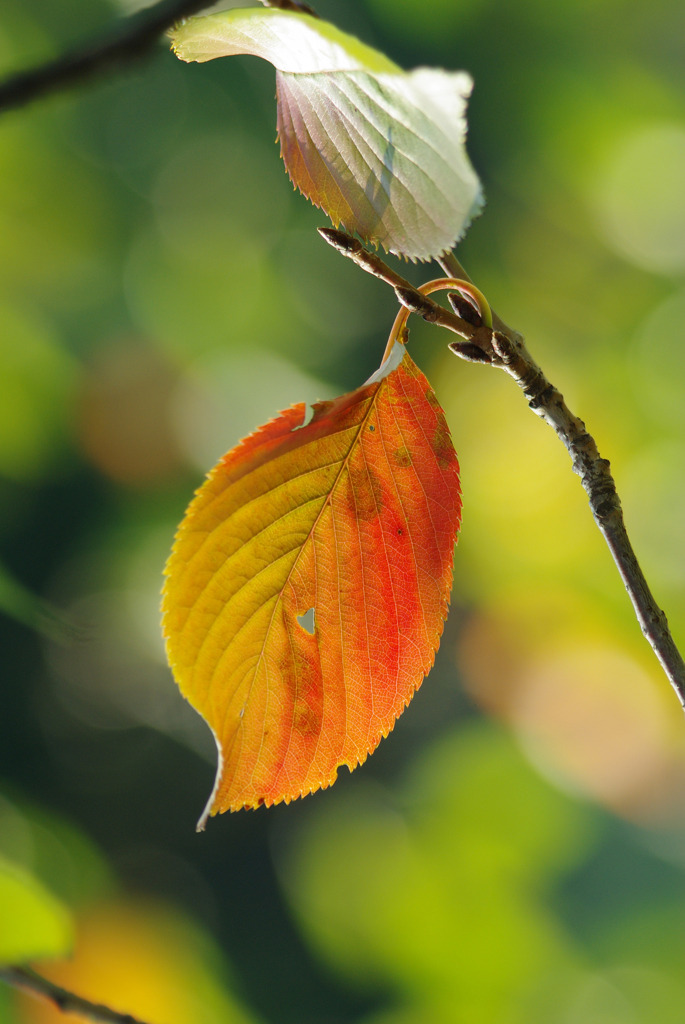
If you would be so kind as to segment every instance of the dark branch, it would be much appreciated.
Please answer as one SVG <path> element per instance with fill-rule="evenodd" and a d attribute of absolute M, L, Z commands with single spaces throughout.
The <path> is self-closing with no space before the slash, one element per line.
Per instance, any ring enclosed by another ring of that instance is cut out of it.
<path fill-rule="evenodd" d="M 587 494 L 594 519 L 609 548 L 631 601 L 641 630 L 653 649 L 676 693 L 681 704 L 685 709 L 685 663 L 671 635 L 665 614 L 658 606 L 650 590 L 627 534 L 620 501 L 608 461 L 600 456 L 596 443 L 583 422 L 568 409 L 562 395 L 548 380 L 529 354 L 520 336 L 497 331 L 492 335 L 496 357 L 493 364 L 501 367 L 513 378 L 522 390 L 532 411 L 553 428 L 571 456 L 573 471 L 578 475 Z"/>
<path fill-rule="evenodd" d="M 149 55 L 161 35 L 179 21 L 207 7 L 211 0 L 165 0 L 153 8 L 121 21 L 113 31 L 103 38 L 90 41 L 82 46 L 52 61 L 16 75 L 0 84 L 0 112 L 22 106 L 42 96 L 64 89 L 100 75 L 118 70 Z M 297 0 L 262 0 L 266 5 L 315 15 L 311 8 Z"/>
<path fill-rule="evenodd" d="M 143 1024 L 130 1014 L 120 1013 L 106 1006 L 88 1001 L 56 985 L 27 967 L 21 966 L 0 967 L 0 979 L 10 985 L 52 1002 L 59 1010 L 66 1014 L 75 1014 L 102 1024 Z"/>
<path fill-rule="evenodd" d="M 305 13 L 317 18 L 319 17 L 315 10 L 307 4 L 296 0 L 260 0 L 266 6 L 275 7 L 286 10 L 290 10 L 301 13 Z"/>
<path fill-rule="evenodd" d="M 685 663 L 671 635 L 666 617 L 652 595 L 626 532 L 621 506 L 608 461 L 600 456 L 595 442 L 580 419 L 570 412 L 561 394 L 547 379 L 528 351 L 521 335 L 510 328 L 492 310 L 494 330 L 485 328 L 473 306 L 461 296 L 450 294 L 449 298 L 458 315 L 448 318 L 440 306 L 419 292 L 387 266 L 376 254 L 367 252 L 357 240 L 343 232 L 319 228 L 320 234 L 332 245 L 368 272 L 388 283 L 406 307 L 460 335 L 466 342 L 451 342 L 449 348 L 460 357 L 472 361 L 486 361 L 508 373 L 522 390 L 532 411 L 553 428 L 571 456 L 574 472 L 578 474 L 588 497 L 593 516 L 608 545 L 633 606 L 638 622 L 674 689 L 681 704 L 685 709 Z M 453 254 L 449 252 L 438 260 L 443 270 L 452 278 L 471 281 Z"/>

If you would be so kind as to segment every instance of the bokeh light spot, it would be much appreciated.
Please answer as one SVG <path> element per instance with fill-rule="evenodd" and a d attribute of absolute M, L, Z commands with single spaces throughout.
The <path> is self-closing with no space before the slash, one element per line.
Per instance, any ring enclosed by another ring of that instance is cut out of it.
<path fill-rule="evenodd" d="M 671 274 L 685 271 L 685 124 L 660 124 L 643 128 L 624 138 L 614 151 L 597 186 L 595 201 L 600 226 L 606 241 L 618 254 L 639 267 L 658 273 Z"/>

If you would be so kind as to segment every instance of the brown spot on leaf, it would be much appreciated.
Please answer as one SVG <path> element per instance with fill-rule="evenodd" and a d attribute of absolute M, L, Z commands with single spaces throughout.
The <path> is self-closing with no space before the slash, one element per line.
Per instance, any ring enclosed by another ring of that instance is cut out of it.
<path fill-rule="evenodd" d="M 439 425 L 435 431 L 432 442 L 432 447 L 440 468 L 445 469 L 455 460 L 456 456 L 448 429 L 443 425 Z"/>
<path fill-rule="evenodd" d="M 349 472 L 347 492 L 347 506 L 361 520 L 369 521 L 377 516 L 384 504 L 383 497 L 382 484 L 374 471 L 365 464 L 352 463 L 349 467 Z"/>
<path fill-rule="evenodd" d="M 441 409 L 435 394 L 432 389 L 428 389 L 425 393 L 425 397 L 428 403 L 435 408 Z"/>
<path fill-rule="evenodd" d="M 316 712 L 304 705 L 296 707 L 294 717 L 293 725 L 295 730 L 303 735 L 309 735 L 318 733 L 320 726 L 320 719 Z"/>
<path fill-rule="evenodd" d="M 412 463 L 412 456 L 408 449 L 404 445 L 393 452 L 393 458 L 397 465 L 403 467 L 409 467 Z"/>

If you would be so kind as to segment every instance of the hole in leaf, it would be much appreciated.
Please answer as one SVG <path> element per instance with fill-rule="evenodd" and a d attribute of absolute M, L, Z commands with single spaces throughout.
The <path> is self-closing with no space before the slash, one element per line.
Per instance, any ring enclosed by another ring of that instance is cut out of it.
<path fill-rule="evenodd" d="M 297 622 L 305 631 L 312 635 L 315 633 L 315 611 L 313 607 L 301 616 L 297 616 Z"/>
<path fill-rule="evenodd" d="M 314 414 L 314 407 L 311 403 L 306 403 L 305 407 L 305 411 L 302 423 L 292 428 L 293 431 L 301 429 L 309 425 L 313 418 Z"/>

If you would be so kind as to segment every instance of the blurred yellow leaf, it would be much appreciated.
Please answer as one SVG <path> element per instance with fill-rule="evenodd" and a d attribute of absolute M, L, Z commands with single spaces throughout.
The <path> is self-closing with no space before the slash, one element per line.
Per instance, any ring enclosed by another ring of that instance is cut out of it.
<path fill-rule="evenodd" d="M 155 1024 L 248 1024 L 250 1018 L 218 980 L 226 976 L 226 966 L 210 941 L 200 930 L 178 914 L 156 903 L 117 901 L 94 906 L 79 919 L 74 953 L 68 962 L 41 965 L 40 972 L 54 982 L 92 1001 L 105 1004 Z M 65 1018 L 53 1005 L 21 995 L 17 1000 L 22 1021 L 38 1024 L 56 1024 Z"/>

